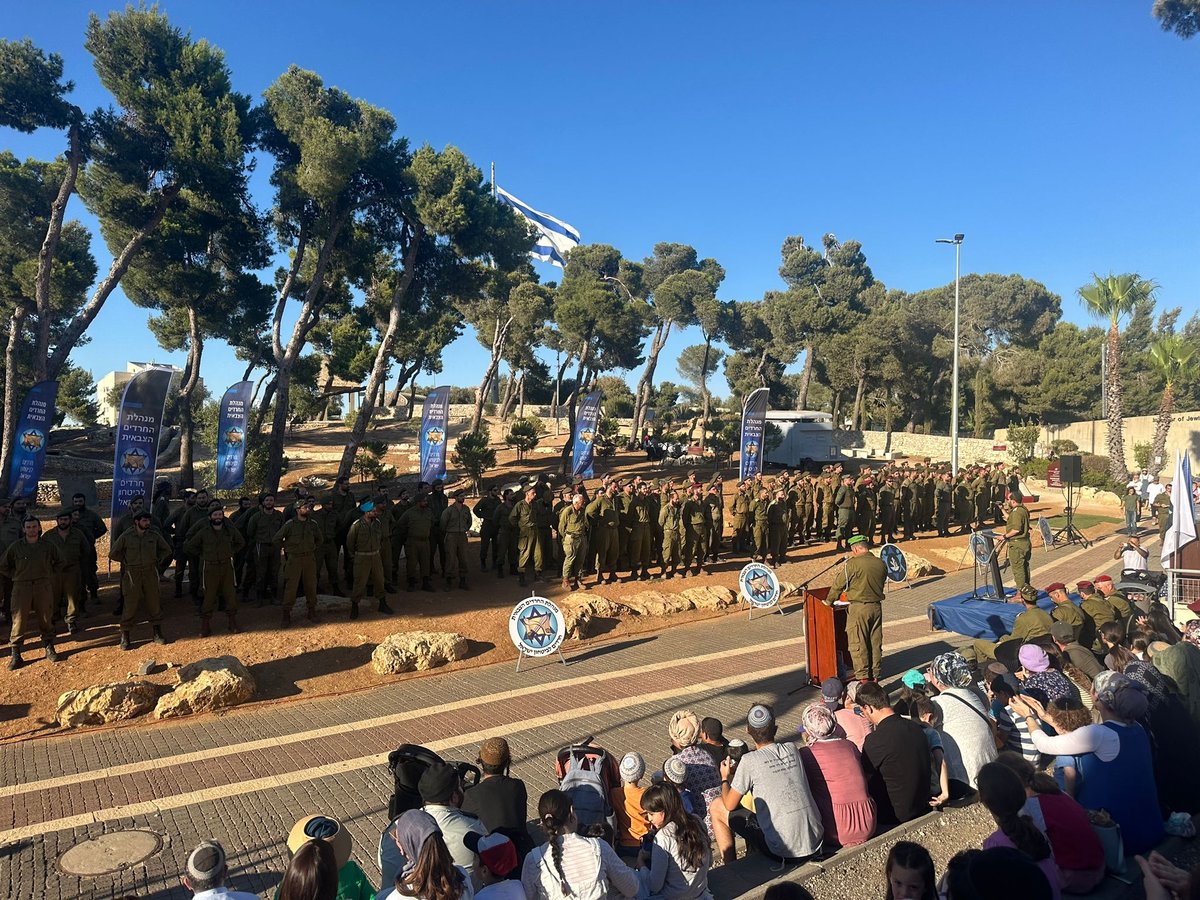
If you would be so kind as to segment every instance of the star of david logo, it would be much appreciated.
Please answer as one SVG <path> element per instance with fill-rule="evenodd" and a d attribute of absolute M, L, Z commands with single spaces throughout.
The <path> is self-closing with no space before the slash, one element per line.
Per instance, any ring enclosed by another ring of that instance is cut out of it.
<path fill-rule="evenodd" d="M 530 607 L 520 620 L 525 640 L 536 647 L 543 647 L 555 637 L 555 625 L 552 615 L 548 610 L 535 605 Z"/>

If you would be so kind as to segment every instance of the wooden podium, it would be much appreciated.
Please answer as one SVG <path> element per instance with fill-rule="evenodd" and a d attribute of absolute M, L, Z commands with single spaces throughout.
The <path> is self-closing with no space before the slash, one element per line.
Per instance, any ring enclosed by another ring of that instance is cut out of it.
<path fill-rule="evenodd" d="M 813 685 L 818 686 L 827 678 L 840 676 L 840 669 L 851 668 L 846 630 L 847 607 L 828 607 L 825 602 L 830 590 L 829 586 L 806 592 L 804 608 L 806 665 L 809 681 Z"/>

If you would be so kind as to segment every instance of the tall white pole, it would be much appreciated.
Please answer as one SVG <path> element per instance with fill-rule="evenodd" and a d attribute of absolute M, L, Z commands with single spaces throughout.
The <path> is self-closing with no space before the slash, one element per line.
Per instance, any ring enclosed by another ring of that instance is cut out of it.
<path fill-rule="evenodd" d="M 955 241 L 956 261 L 954 312 L 954 338 L 953 361 L 952 402 L 951 433 L 951 455 L 952 475 L 956 478 L 959 468 L 958 456 L 959 412 L 959 299 L 960 255 L 961 241 Z"/>

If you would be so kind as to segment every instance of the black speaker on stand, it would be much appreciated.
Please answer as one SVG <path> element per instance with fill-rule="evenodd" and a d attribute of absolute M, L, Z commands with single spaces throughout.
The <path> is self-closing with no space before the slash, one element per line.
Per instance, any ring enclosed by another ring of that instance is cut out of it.
<path fill-rule="evenodd" d="M 1065 525 L 1054 534 L 1054 546 L 1059 546 L 1061 536 L 1061 545 L 1065 546 L 1077 542 L 1082 544 L 1085 548 L 1090 546 L 1090 542 L 1074 526 L 1075 489 L 1082 486 L 1082 460 L 1080 454 L 1066 454 L 1059 457 L 1061 480 L 1066 490 Z"/>

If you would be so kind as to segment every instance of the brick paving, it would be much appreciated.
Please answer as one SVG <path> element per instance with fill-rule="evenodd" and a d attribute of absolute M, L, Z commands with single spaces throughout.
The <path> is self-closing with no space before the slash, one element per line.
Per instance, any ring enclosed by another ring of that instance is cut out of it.
<path fill-rule="evenodd" d="M 482 734 L 497 728 L 513 747 L 515 773 L 527 781 L 531 801 L 552 785 L 556 749 L 589 733 L 614 754 L 638 748 L 653 767 L 667 755 L 666 720 L 673 711 L 686 705 L 722 719 L 737 734 L 748 706 L 759 699 L 774 703 L 785 728 L 794 725 L 815 691 L 793 692 L 803 680 L 802 616 L 794 606 L 787 616 L 761 615 L 748 623 L 744 614 L 566 651 L 570 667 L 549 660 L 527 661 L 517 674 L 511 663 L 408 680 L 358 693 L 248 708 L 192 721 L 87 732 L 5 745 L 0 756 L 0 832 L 0 896 L 13 898 L 143 896 L 186 898 L 177 876 L 191 847 L 206 837 L 220 838 L 233 858 L 233 888 L 271 895 L 286 864 L 285 833 L 299 816 L 323 809 L 344 819 L 355 839 L 355 856 L 369 876 L 379 877 L 373 854 L 393 785 L 381 758 L 405 740 L 432 743 L 445 758 L 473 759 Z M 970 588 L 973 574 L 969 570 L 889 592 L 885 608 L 886 672 L 890 677 L 963 640 L 943 633 L 930 634 L 924 615 L 929 602 Z M 113 876 L 85 880 L 59 872 L 56 859 L 71 846 L 101 833 L 143 827 L 164 836 L 164 849 L 147 860 Z M 1112 544 L 1106 541 L 1089 550 L 1034 551 L 1035 581 L 1088 576 L 1111 567 Z"/>

